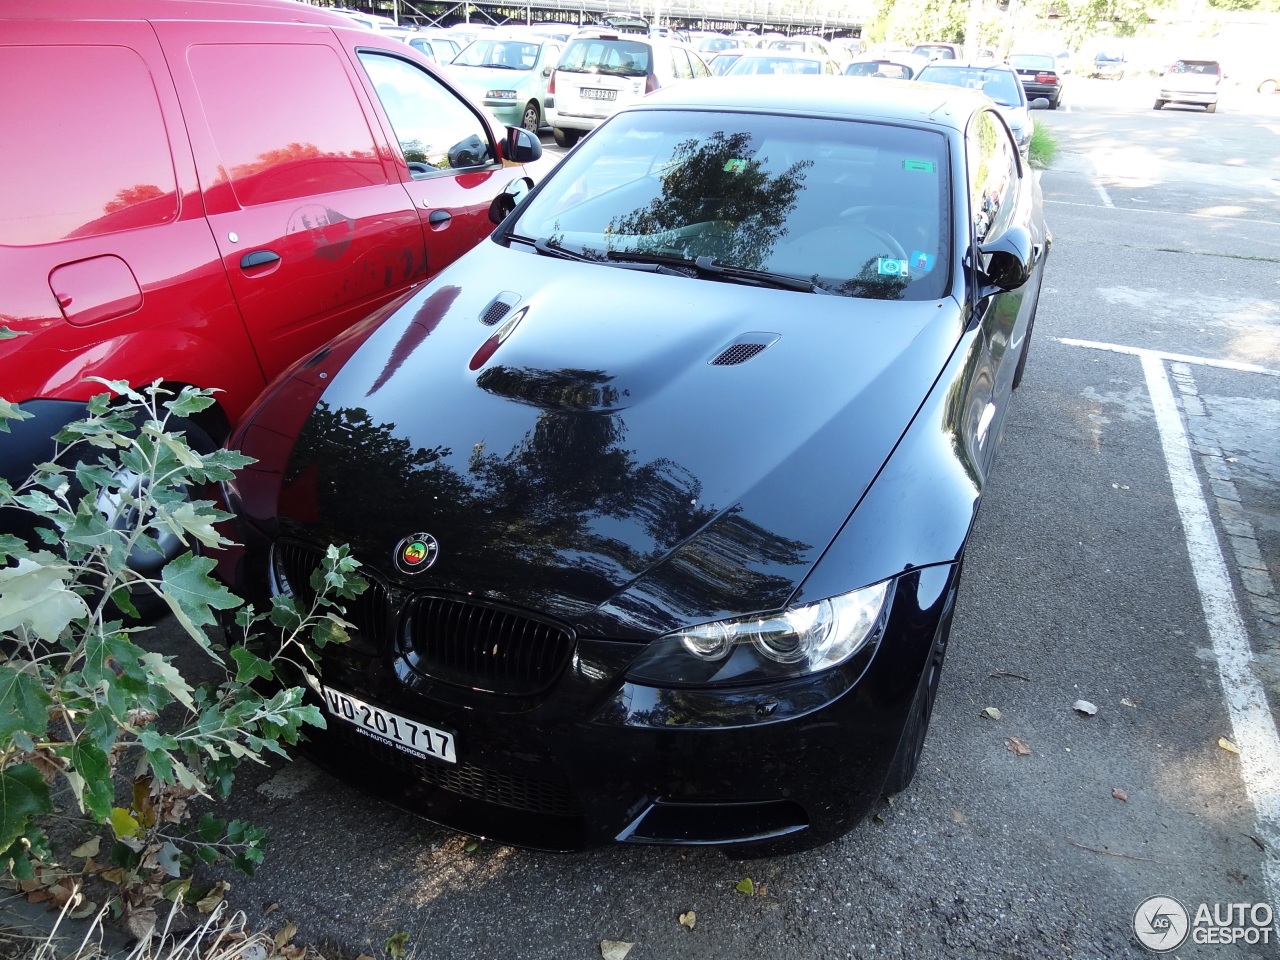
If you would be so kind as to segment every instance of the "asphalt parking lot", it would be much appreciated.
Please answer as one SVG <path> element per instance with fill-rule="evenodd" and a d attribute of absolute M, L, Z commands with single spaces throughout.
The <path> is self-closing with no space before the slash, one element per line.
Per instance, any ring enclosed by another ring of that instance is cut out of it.
<path fill-rule="evenodd" d="M 536 853 L 468 839 L 366 798 L 303 762 L 244 771 L 225 813 L 268 827 L 273 839 L 266 865 L 253 880 L 233 877 L 229 901 L 257 923 L 292 923 L 329 957 L 384 956 L 387 939 L 402 933 L 409 958 L 597 958 L 606 939 L 633 944 L 627 958 L 1101 958 L 1150 956 L 1134 926 L 1150 897 L 1174 898 L 1194 927 L 1177 957 L 1276 957 L 1275 911 L 1280 909 L 1280 748 L 1273 705 L 1280 698 L 1280 216 L 1280 100 L 1233 91 L 1215 115 L 1189 109 L 1152 110 L 1143 79 L 1115 83 L 1079 81 L 1059 111 L 1035 114 L 1057 137 L 1063 153 L 1041 179 L 1055 236 L 1029 360 L 970 548 L 948 659 L 917 782 L 843 839 L 815 851 L 770 860 L 734 861 L 715 851 L 617 847 L 566 855 Z M 1195 923 L 1197 908 L 1244 904 L 1239 923 Z"/>

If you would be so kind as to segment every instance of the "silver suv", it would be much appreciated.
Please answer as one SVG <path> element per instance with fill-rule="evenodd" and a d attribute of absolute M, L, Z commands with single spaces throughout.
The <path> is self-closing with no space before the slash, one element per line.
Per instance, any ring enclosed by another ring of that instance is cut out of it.
<path fill-rule="evenodd" d="M 687 80 L 710 77 L 710 71 L 698 53 L 690 45 L 665 38 L 601 30 L 581 31 L 568 42 L 553 76 L 549 92 L 554 95 L 555 110 L 553 132 L 557 145 L 571 147 L 584 132 L 591 131 L 616 110 L 638 100 L 649 92 Z"/>

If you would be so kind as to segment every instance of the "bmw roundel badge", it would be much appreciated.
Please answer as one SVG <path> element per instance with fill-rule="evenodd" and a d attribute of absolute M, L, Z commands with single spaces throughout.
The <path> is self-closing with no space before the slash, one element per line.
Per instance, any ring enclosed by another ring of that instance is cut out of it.
<path fill-rule="evenodd" d="M 397 568 L 405 574 L 415 574 L 425 571 L 433 565 L 439 553 L 439 544 L 435 537 L 427 533 L 419 532 L 403 538 L 396 546 L 394 554 L 394 561 Z"/>

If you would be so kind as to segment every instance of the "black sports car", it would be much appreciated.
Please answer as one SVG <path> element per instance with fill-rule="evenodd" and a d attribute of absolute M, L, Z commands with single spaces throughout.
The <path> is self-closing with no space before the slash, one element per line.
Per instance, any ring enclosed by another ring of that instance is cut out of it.
<path fill-rule="evenodd" d="M 398 307 L 370 318 L 279 379 L 240 425 L 232 442 L 259 461 L 226 490 L 243 549 L 222 559 L 223 576 L 260 605 L 276 592 L 309 598 L 309 576 L 327 543 L 350 543 L 372 585 L 348 611 L 352 642 L 320 651 L 321 669 L 297 674 L 329 717 L 306 750 L 331 771 L 413 812 L 460 830 L 535 848 L 567 850 L 605 842 L 738 845 L 743 854 L 770 853 L 822 843 L 851 828 L 881 795 L 906 788 L 917 768 L 938 684 L 965 547 L 1027 352 L 1049 242 L 1037 183 L 994 104 L 974 92 L 909 82 L 776 77 L 712 79 L 660 92 L 611 117 L 523 199 L 494 209 L 494 234 Z"/>

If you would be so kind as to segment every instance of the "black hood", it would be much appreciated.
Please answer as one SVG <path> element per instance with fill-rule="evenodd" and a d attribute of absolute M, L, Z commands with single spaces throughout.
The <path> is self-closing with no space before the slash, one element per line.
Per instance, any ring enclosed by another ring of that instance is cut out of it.
<path fill-rule="evenodd" d="M 641 638 L 687 623 L 782 606 L 821 555 L 875 477 L 938 375 L 961 333 L 960 308 L 951 300 L 912 303 L 857 300 L 658 275 L 534 256 L 486 242 L 441 275 L 377 330 L 338 372 L 299 436 L 288 466 L 279 508 L 283 531 L 317 542 L 351 543 L 357 558 L 391 582 L 514 604 L 561 620 L 587 635 Z M 404 575 L 392 563 L 397 543 L 420 531 L 439 541 L 438 560 L 423 573 Z"/>

